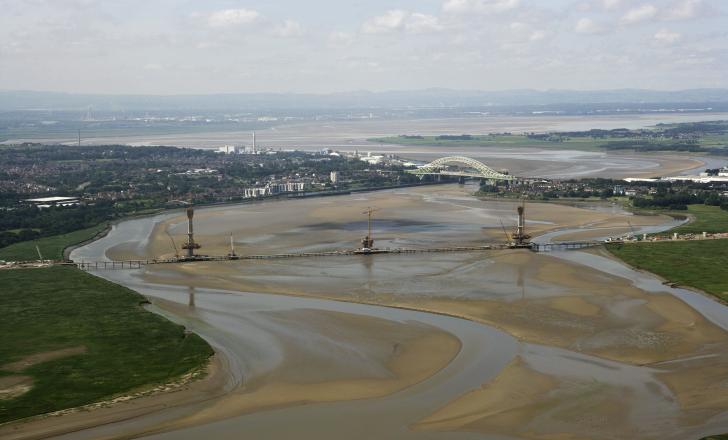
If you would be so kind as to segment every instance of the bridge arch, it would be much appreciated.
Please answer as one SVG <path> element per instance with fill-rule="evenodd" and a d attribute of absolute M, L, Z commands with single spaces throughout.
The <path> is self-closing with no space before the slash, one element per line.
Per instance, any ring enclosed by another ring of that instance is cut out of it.
<path fill-rule="evenodd" d="M 426 165 L 410 172 L 413 174 L 420 175 L 430 174 L 457 175 L 469 175 L 475 177 L 498 180 L 516 180 L 513 176 L 501 173 L 494 170 L 485 164 L 477 160 L 462 156 L 448 156 L 433 161 Z M 464 164 L 477 171 L 477 174 L 473 173 L 456 173 L 440 172 L 441 168 L 454 163 Z"/>

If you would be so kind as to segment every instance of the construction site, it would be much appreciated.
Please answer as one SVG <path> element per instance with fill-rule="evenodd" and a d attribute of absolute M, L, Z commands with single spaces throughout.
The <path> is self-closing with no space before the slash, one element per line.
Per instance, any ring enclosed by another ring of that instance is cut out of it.
<path fill-rule="evenodd" d="M 194 206 L 188 206 L 185 211 L 187 220 L 187 229 L 186 240 L 179 248 L 176 244 L 172 236 L 168 234 L 171 245 L 175 251 L 175 256 L 171 258 L 136 260 L 96 261 L 67 261 L 59 264 L 74 265 L 84 270 L 119 269 L 138 269 L 150 264 L 175 264 L 195 262 L 278 259 L 349 256 L 359 255 L 368 256 L 387 254 L 412 254 L 435 253 L 470 252 L 517 249 L 526 249 L 536 252 L 544 252 L 556 250 L 579 249 L 601 245 L 603 241 L 574 241 L 550 243 L 538 243 L 531 241 L 531 236 L 526 231 L 526 205 L 524 200 L 517 208 L 518 219 L 515 228 L 510 234 L 502 221 L 501 223 L 506 240 L 502 242 L 485 243 L 481 245 L 411 248 L 379 248 L 375 246 L 375 240 L 373 232 L 375 225 L 374 213 L 381 210 L 370 207 L 361 214 L 367 215 L 367 228 L 366 235 L 360 239 L 360 247 L 356 248 L 317 252 L 300 252 L 269 254 L 241 254 L 235 247 L 234 238 L 231 234 L 229 252 L 225 255 L 208 255 L 198 252 L 204 247 L 195 240 L 194 213 Z M 183 252 L 179 252 L 180 247 Z"/>

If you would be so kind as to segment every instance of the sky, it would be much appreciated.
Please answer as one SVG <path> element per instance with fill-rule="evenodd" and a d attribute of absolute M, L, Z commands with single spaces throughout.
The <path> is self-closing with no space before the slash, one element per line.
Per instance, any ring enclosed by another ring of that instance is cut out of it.
<path fill-rule="evenodd" d="M 671 90 L 691 88 L 728 88 L 728 0 L 233 0 L 0 0 L 0 90 L 26 90 L 126 94 L 193 94 L 263 92 L 325 93 L 364 90 L 374 91 L 443 88 L 471 90 L 544 89 L 586 90 L 632 88 Z"/>

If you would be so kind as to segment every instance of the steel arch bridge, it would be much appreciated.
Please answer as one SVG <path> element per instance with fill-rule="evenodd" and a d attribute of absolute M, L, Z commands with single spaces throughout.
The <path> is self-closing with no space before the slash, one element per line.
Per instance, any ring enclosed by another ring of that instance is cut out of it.
<path fill-rule="evenodd" d="M 421 176 L 428 175 L 441 175 L 452 176 L 469 177 L 493 180 L 504 180 L 509 181 L 516 180 L 516 177 L 498 172 L 494 170 L 478 160 L 462 156 L 448 156 L 436 160 L 417 169 L 407 171 L 408 173 Z M 463 164 L 474 171 L 467 170 L 459 171 L 445 169 L 445 167 L 452 164 Z"/>

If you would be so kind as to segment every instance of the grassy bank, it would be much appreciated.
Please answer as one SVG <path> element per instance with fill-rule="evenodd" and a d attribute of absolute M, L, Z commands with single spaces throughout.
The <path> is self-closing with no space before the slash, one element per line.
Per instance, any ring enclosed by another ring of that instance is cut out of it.
<path fill-rule="evenodd" d="M 607 245 L 607 249 L 613 254 L 634 267 L 652 272 L 675 283 L 700 289 L 724 300 L 728 300 L 728 240 L 699 240 L 697 241 L 685 241 L 645 242 Z"/>
<path fill-rule="evenodd" d="M 93 227 L 72 232 L 65 234 L 42 238 L 35 240 L 17 243 L 0 249 L 0 260 L 9 261 L 15 261 L 38 260 L 38 255 L 36 248 L 36 244 L 41 252 L 44 259 L 59 260 L 63 258 L 63 250 L 68 247 L 87 241 L 95 236 L 106 228 L 108 224 L 104 223 Z"/>
<path fill-rule="evenodd" d="M 562 149 L 589 151 L 598 151 L 600 146 L 609 140 L 605 139 L 577 138 L 556 142 L 530 138 L 524 135 L 513 134 L 515 135 L 473 135 L 468 139 L 444 139 L 437 136 L 398 136 L 366 139 L 370 142 L 385 144 L 393 144 L 413 146 L 465 147 L 505 147 L 514 148 L 523 147 L 543 149 Z"/>
<path fill-rule="evenodd" d="M 204 365 L 213 352 L 210 346 L 197 335 L 185 333 L 184 328 L 144 309 L 139 305 L 145 298 L 133 291 L 69 267 L 0 271 L 0 333 L 4 336 L 0 348 L 0 383 L 8 384 L 22 376 L 33 381 L 28 392 L 0 400 L 0 423 L 90 403 L 146 385 L 163 383 Z M 39 357 L 29 365 L 19 367 L 10 365 L 34 355 Z M 54 358 L 48 353 L 69 348 L 74 354 Z"/>
<path fill-rule="evenodd" d="M 676 211 L 675 214 L 691 214 L 693 218 L 691 222 L 673 229 L 669 232 L 676 232 L 680 234 L 692 233 L 699 234 L 703 232 L 713 233 L 728 232 L 728 211 L 724 210 L 717 206 L 711 206 L 695 204 L 696 205 L 688 205 L 687 212 Z"/>

